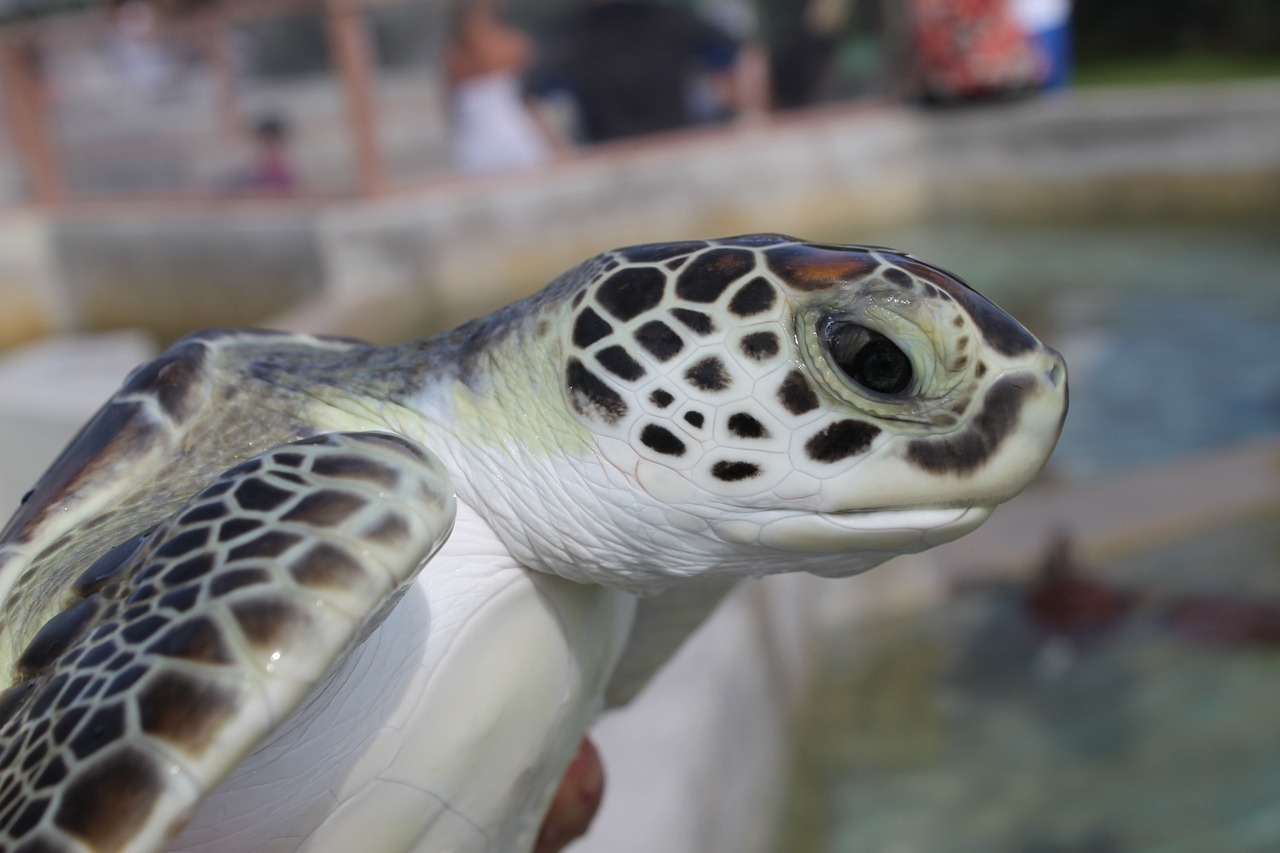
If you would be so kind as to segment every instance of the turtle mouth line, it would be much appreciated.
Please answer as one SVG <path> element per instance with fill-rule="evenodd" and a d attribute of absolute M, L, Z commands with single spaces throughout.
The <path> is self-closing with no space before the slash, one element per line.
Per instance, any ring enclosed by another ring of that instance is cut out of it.
<path fill-rule="evenodd" d="M 890 505 L 854 508 L 832 511 L 824 514 L 837 517 L 849 517 L 941 511 L 958 511 L 965 512 L 976 507 L 987 507 L 996 505 L 1000 503 L 1000 499 L 993 499 L 990 503 L 973 501 L 938 502 L 938 503 Z"/>
<path fill-rule="evenodd" d="M 852 510 L 822 514 L 829 522 L 845 529 L 866 531 L 915 530 L 929 535 L 944 534 L 950 531 L 971 529 L 986 520 L 995 509 L 996 503 L 976 502 L 957 502 L 948 504 Z"/>

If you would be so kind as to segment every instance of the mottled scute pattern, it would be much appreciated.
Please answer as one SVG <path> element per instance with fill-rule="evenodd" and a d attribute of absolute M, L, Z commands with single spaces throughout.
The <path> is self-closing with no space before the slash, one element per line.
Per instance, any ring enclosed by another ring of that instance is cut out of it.
<path fill-rule="evenodd" d="M 817 483 L 840 474 L 898 432 L 913 439 L 907 461 L 920 473 L 965 475 L 986 465 L 1017 422 L 1018 406 L 986 400 L 985 364 L 978 357 L 983 348 L 1012 358 L 1041 348 L 1022 327 L 950 274 L 891 249 L 807 243 L 778 235 L 751 235 L 710 241 L 634 247 L 605 255 L 588 287 L 577 294 L 565 343 L 564 389 L 571 409 L 592 431 L 623 440 L 642 460 L 677 472 L 702 493 L 769 499 L 786 479 L 788 495 L 817 494 Z M 877 399 L 860 406 L 858 388 L 825 393 L 817 359 L 796 349 L 812 331 L 805 311 L 839 317 L 851 310 L 862 294 L 878 294 L 939 342 L 936 351 L 916 348 L 922 372 L 933 384 L 916 392 L 912 410 L 893 411 Z M 637 464 L 621 449 L 612 461 L 626 471 Z"/>
<path fill-rule="evenodd" d="M 14 684 L 0 695 L 0 851 L 150 850 L 179 827 L 197 802 L 292 709 L 407 585 L 452 529 L 453 500 L 446 474 L 433 458 L 404 438 L 380 433 L 329 434 L 288 444 L 231 468 L 152 531 L 125 542 L 88 566 L 72 589 L 77 598 L 38 632 L 15 662 Z"/>

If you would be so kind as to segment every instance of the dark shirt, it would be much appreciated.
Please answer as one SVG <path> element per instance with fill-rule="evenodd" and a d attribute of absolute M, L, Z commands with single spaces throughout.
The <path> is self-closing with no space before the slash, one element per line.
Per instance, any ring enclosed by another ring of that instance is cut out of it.
<path fill-rule="evenodd" d="M 588 5 L 573 17 L 549 52 L 546 64 L 534 76 L 530 84 L 534 92 L 542 94 L 565 88 L 577 99 L 585 141 L 597 142 L 678 128 L 690 124 L 689 99 L 693 75 L 699 70 L 725 70 L 732 66 L 738 45 L 728 35 L 687 10 L 644 0 L 619 0 Z"/>

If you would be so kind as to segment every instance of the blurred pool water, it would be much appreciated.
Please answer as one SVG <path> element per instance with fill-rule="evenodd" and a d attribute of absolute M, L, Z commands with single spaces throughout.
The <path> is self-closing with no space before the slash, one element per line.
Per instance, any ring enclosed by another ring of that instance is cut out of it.
<path fill-rule="evenodd" d="M 832 638 L 815 703 L 800 726 L 798 763 L 787 830 L 778 850 L 802 853 L 1275 853 L 1280 840 L 1280 648 L 1205 646 L 1156 617 L 1157 603 L 1207 589 L 1280 602 L 1280 516 L 1096 568 L 1108 582 L 1143 591 L 1153 604 L 1138 609 L 1111 630 L 1078 643 L 1046 631 L 1029 617 L 1020 589 L 967 594 L 934 611 L 860 627 L 853 636 Z"/>
<path fill-rule="evenodd" d="M 1081 639 L 1063 636 L 1035 622 L 1022 586 L 963 593 L 935 610 L 852 626 L 847 636 L 830 637 L 814 697 L 798 726 L 798 754 L 780 852 L 814 853 L 1275 853 L 1280 845 L 1280 646 L 1258 643 L 1206 644 L 1162 618 L 1170 602 L 1201 595 L 1280 605 L 1280 514 L 1261 512 L 1230 529 L 1153 547 L 1137 556 L 1084 568 L 1088 575 L 1138 597 L 1141 603 L 1110 628 Z M 1083 479 L 1280 432 L 1280 225 L 1246 223 L 1208 226 L 1019 227 L 931 226 L 866 238 L 905 249 L 956 271 L 1064 353 L 1071 371 L 1071 413 L 1048 477 Z"/>

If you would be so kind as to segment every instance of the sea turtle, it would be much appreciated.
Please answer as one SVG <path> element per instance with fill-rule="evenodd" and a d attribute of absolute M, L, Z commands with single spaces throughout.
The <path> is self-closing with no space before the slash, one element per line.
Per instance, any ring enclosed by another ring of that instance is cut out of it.
<path fill-rule="evenodd" d="M 966 534 L 1030 481 L 1054 447 L 1066 409 L 1065 367 L 1059 356 L 954 276 L 899 251 L 754 235 L 620 248 L 588 260 L 531 297 L 443 335 L 384 348 L 344 339 L 254 331 L 212 331 L 189 336 L 134 372 L 56 460 L 0 535 L 0 851 L 341 851 L 528 850 L 558 778 L 606 694 L 624 697 L 674 642 L 734 578 L 798 571 L 841 577 Z"/>

